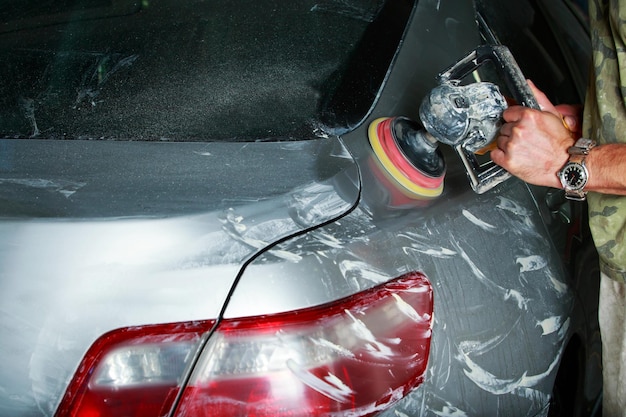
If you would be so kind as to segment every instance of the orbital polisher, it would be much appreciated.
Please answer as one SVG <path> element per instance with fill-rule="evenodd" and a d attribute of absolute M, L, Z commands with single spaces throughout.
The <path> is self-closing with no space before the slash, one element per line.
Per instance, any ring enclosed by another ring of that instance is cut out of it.
<path fill-rule="evenodd" d="M 439 142 L 453 147 L 463 162 L 472 189 L 477 193 L 482 194 L 509 178 L 510 174 L 490 160 L 479 162 L 480 156 L 488 152 L 493 145 L 502 121 L 501 115 L 508 105 L 508 101 L 496 84 L 480 80 L 479 68 L 487 69 L 486 63 L 490 63 L 491 75 L 497 75 L 507 89 L 509 99 L 527 107 L 539 108 L 526 80 L 507 47 L 486 45 L 478 48 L 438 76 L 438 85 L 424 98 L 419 109 L 420 123 L 404 117 L 391 117 L 375 119 L 369 126 L 368 136 L 376 157 L 387 173 L 409 193 L 417 198 L 434 198 L 442 194 L 446 168 Z"/>

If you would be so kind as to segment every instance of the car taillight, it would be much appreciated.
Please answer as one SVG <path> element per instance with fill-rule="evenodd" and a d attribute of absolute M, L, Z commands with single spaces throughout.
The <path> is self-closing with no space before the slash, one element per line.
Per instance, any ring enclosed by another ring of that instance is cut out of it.
<path fill-rule="evenodd" d="M 83 359 L 56 413 L 56 417 L 153 416 L 167 415 L 180 389 L 180 385 L 186 366 L 193 357 L 202 335 L 211 329 L 216 321 L 194 322 L 156 325 L 126 328 L 113 331 L 102 336 L 92 345 Z"/>
<path fill-rule="evenodd" d="M 365 416 L 387 408 L 417 386 L 423 379 L 430 347 L 433 302 L 431 285 L 421 273 L 411 273 L 353 296 L 317 307 L 267 316 L 223 320 L 210 337 L 175 408 L 174 417 L 226 416 L 311 416 L 340 415 Z M 84 365 L 94 370 L 81 369 L 66 396 L 77 397 L 74 401 L 64 400 L 60 409 L 73 412 L 56 415 L 85 416 L 166 416 L 180 390 L 179 381 L 189 360 L 182 352 L 193 352 L 199 340 L 199 331 L 171 341 L 164 325 L 163 334 L 145 338 L 138 334 L 117 344 L 102 345 L 94 360 Z M 181 349 L 172 363 L 172 372 L 151 371 L 158 368 L 167 362 L 160 349 L 167 345 Z M 204 329 L 209 330 L 212 323 L 204 322 Z"/>
<path fill-rule="evenodd" d="M 426 367 L 430 344 L 432 317 L 432 287 L 422 274 L 413 273 L 334 303 L 299 311 L 269 316 L 224 321 L 209 341 L 186 389 L 175 415 L 179 417 L 220 416 L 311 416 L 340 415 L 363 416 L 386 408 L 420 383 Z"/>

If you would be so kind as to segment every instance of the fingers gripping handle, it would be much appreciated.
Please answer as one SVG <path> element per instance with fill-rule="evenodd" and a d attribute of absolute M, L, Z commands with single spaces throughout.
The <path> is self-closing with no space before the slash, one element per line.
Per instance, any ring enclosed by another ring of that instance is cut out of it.
<path fill-rule="evenodd" d="M 440 141 L 453 146 L 463 163 L 472 188 L 476 193 L 481 194 L 491 189 L 512 176 L 508 172 L 491 161 L 480 163 L 476 155 L 478 148 L 488 145 L 485 141 L 489 142 L 495 140 L 495 132 L 491 132 L 485 127 L 491 125 L 498 129 L 501 119 L 501 113 L 507 106 L 499 92 L 487 91 L 485 86 L 480 86 L 481 96 L 471 93 L 482 104 L 485 109 L 485 102 L 489 104 L 487 113 L 497 110 L 499 112 L 495 118 L 488 114 L 483 119 L 491 122 L 484 123 L 477 129 L 468 129 L 458 138 L 445 133 L 446 138 Z M 539 106 L 524 76 L 511 53 L 505 46 L 483 45 L 471 52 L 465 57 L 440 74 L 438 78 L 440 86 L 459 86 L 463 80 L 486 63 L 491 63 L 493 68 L 515 102 L 528 107 L 539 109 Z M 427 127 L 434 124 L 428 120 L 429 110 L 420 111 L 420 117 L 427 130 L 436 137 L 440 136 L 435 131 L 431 132 Z M 503 102 L 498 101 L 499 95 Z M 476 131 L 482 133 L 476 136 Z"/>

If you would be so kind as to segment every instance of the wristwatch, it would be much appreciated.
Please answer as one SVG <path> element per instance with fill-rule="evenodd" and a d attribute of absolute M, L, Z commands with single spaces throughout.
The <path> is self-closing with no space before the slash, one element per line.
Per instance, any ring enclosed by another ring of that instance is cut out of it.
<path fill-rule="evenodd" d="M 568 161 L 557 174 L 565 191 L 566 198 L 577 201 L 584 201 L 587 193 L 584 188 L 588 181 L 589 175 L 585 162 L 585 158 L 591 149 L 596 145 L 595 141 L 584 138 L 580 138 L 568 150 L 570 157 Z"/>

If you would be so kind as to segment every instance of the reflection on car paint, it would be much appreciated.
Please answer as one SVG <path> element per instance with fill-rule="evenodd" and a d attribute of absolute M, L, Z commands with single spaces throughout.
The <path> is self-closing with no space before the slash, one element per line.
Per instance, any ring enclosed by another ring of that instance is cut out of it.
<path fill-rule="evenodd" d="M 84 182 L 63 180 L 61 179 L 25 178 L 21 179 L 15 178 L 0 178 L 0 184 L 13 184 L 26 187 L 45 190 L 53 192 L 57 192 L 68 198 L 78 191 L 80 189 L 88 184 Z"/>

